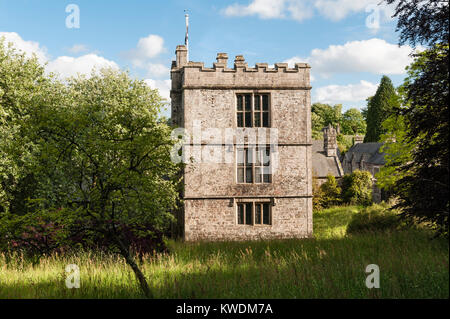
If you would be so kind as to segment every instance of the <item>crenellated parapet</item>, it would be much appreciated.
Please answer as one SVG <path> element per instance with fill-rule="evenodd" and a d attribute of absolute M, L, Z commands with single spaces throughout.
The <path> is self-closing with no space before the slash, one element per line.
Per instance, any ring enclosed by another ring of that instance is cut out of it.
<path fill-rule="evenodd" d="M 235 88 L 244 89 L 251 89 L 255 88 L 262 89 L 310 89 L 310 66 L 306 63 L 296 63 L 294 67 L 290 68 L 287 63 L 275 63 L 274 66 L 270 66 L 266 63 L 256 63 L 254 67 L 249 67 L 242 55 L 237 55 L 235 58 L 233 68 L 228 68 L 228 55 L 225 53 L 217 53 L 217 62 L 213 63 L 213 67 L 205 67 L 204 62 L 198 62 L 186 61 L 186 56 L 187 52 L 184 46 L 178 46 L 176 52 L 177 60 L 172 63 L 171 75 L 173 83 L 172 88 L 174 90 L 197 88 L 198 89 L 231 89 Z"/>
<path fill-rule="evenodd" d="M 295 63 L 294 68 L 289 68 L 287 63 L 275 63 L 273 67 L 269 67 L 268 63 L 256 63 L 254 67 L 249 67 L 246 62 L 241 65 L 237 65 L 235 64 L 234 68 L 228 68 L 225 64 L 221 63 L 213 63 L 213 67 L 209 68 L 205 67 L 203 62 L 193 62 L 191 61 L 182 67 L 187 68 L 198 69 L 199 72 L 228 72 L 235 73 L 239 71 L 246 72 L 274 73 L 282 72 L 291 73 L 295 73 L 300 72 L 304 69 L 308 69 L 311 67 L 306 63 Z M 173 61 L 172 66 L 172 71 L 178 71 L 182 68 L 178 68 L 175 61 Z"/>
<path fill-rule="evenodd" d="M 239 71 L 248 72 L 276 72 L 298 72 L 303 69 L 308 69 L 311 67 L 306 63 L 295 63 L 294 68 L 289 68 L 288 63 L 275 63 L 274 67 L 269 67 L 268 63 L 256 63 L 254 67 L 249 67 L 244 58 L 243 55 L 236 55 L 234 62 L 234 68 L 227 68 L 228 58 L 227 53 L 218 53 L 216 58 L 217 62 L 213 63 L 213 68 L 206 68 L 203 62 L 197 62 L 187 61 L 187 48 L 183 45 L 178 45 L 176 51 L 176 61 L 172 61 L 172 65 L 171 67 L 172 71 L 178 71 L 183 68 L 196 68 L 201 72 L 235 72 Z"/>

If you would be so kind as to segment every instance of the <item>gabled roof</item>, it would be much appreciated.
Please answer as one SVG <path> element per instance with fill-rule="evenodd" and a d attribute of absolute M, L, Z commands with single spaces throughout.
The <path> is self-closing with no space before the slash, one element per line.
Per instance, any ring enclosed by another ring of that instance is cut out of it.
<path fill-rule="evenodd" d="M 336 177 L 341 177 L 343 176 L 338 157 L 327 157 L 324 148 L 324 140 L 313 140 L 312 147 L 312 163 L 313 173 L 319 178 L 325 177 L 330 174 Z M 339 150 L 338 153 L 339 156 Z"/>
<path fill-rule="evenodd" d="M 344 160 L 350 162 L 353 160 L 357 163 L 360 163 L 363 158 L 364 162 L 373 164 L 378 165 L 385 165 L 385 158 L 384 160 L 385 153 L 380 152 L 380 149 L 383 143 L 372 142 L 370 143 L 359 143 L 354 145 L 345 153 Z"/>

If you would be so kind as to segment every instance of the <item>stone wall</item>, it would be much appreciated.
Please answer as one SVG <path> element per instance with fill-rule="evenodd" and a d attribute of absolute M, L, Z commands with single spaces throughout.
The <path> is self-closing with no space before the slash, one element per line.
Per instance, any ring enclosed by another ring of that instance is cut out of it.
<path fill-rule="evenodd" d="M 189 198 L 220 197 L 256 196 L 260 195 L 269 196 L 306 196 L 311 195 L 311 189 L 308 181 L 311 173 L 311 169 L 309 164 L 310 156 L 310 148 L 305 146 L 292 146 L 278 145 L 278 154 L 271 154 L 279 158 L 278 167 L 274 170 L 271 183 L 257 184 L 237 184 L 236 167 L 235 162 L 218 164 L 214 163 L 192 163 L 186 166 L 184 177 L 185 189 L 184 197 Z M 201 150 L 206 153 L 210 146 L 202 146 Z M 234 146 L 231 157 L 235 158 L 236 146 Z"/>
<path fill-rule="evenodd" d="M 272 225 L 253 226 L 237 224 L 237 207 L 236 203 L 230 207 L 228 199 L 188 200 L 185 204 L 185 240 L 189 241 L 204 240 L 249 240 L 283 238 L 303 238 L 312 236 L 312 217 L 310 213 L 312 202 L 311 198 L 278 198 L 272 208 Z"/>

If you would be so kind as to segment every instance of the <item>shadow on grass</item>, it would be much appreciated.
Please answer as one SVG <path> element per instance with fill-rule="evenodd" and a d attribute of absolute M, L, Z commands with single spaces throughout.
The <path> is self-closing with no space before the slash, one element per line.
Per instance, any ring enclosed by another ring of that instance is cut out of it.
<path fill-rule="evenodd" d="M 157 298 L 340 298 L 449 298 L 449 242 L 442 239 L 429 240 L 429 234 L 421 231 L 409 230 L 405 231 L 360 234 L 339 238 L 303 239 L 240 242 L 172 243 L 171 254 L 162 256 L 157 260 L 143 260 L 142 267 Z M 99 259 L 93 261 L 91 254 L 84 259 L 80 258 L 81 286 L 78 290 L 65 288 L 64 261 L 52 269 L 53 276 L 43 268 L 39 274 L 33 277 L 18 270 L 11 272 L 15 279 L 0 280 L 0 298 L 144 298 L 130 269 Z M 377 264 L 380 269 L 380 289 L 368 289 L 365 285 L 366 275 L 365 269 L 368 264 Z"/>
<path fill-rule="evenodd" d="M 161 298 L 448 298 L 449 293 L 448 252 L 448 243 L 428 240 L 427 234 L 412 232 L 399 232 L 395 233 L 373 233 L 337 239 L 272 241 L 274 242 L 215 243 L 215 250 L 207 243 L 193 244 L 188 247 L 190 259 L 199 260 L 199 268 L 176 274 L 168 272 L 160 278 L 160 285 L 155 287 L 156 295 Z M 380 278 L 382 287 L 378 289 L 368 289 L 365 284 L 366 276 L 365 269 L 368 264 L 377 264 L 380 268 Z M 181 262 L 188 262 L 183 256 L 178 256 Z M 220 254 L 224 249 L 227 254 Z"/>
<path fill-rule="evenodd" d="M 80 288 L 67 288 L 65 282 L 57 279 L 51 280 L 47 279 L 34 282 L 10 283 L 2 283 L 0 290 L 0 299 L 73 299 L 115 299 L 144 298 L 144 296 L 134 282 L 130 282 L 130 286 L 118 285 L 106 285 L 101 282 L 96 284 L 92 282 L 81 280 Z"/>

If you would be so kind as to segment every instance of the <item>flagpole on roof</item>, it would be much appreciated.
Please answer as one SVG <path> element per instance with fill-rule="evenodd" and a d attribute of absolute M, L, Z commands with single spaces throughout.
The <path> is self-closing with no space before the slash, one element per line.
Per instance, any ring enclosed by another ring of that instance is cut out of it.
<path fill-rule="evenodd" d="M 186 9 L 184 10 L 185 14 L 186 29 L 185 40 L 185 44 L 187 51 L 187 62 L 189 62 L 189 44 L 188 33 L 189 21 L 189 17 L 188 10 Z"/>

